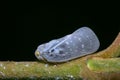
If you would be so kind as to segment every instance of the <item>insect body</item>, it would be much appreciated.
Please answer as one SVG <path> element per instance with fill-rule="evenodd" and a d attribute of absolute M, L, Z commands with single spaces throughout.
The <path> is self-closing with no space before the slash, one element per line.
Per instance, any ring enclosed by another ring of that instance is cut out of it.
<path fill-rule="evenodd" d="M 46 60 L 48 62 L 64 62 L 80 57 L 85 55 L 90 54 L 96 51 L 97 51 L 97 48 L 98 50 L 100 44 L 98 39 L 94 32 L 89 28 L 87 27 L 83 27 L 81 28 L 80 28 L 71 34 L 68 35 L 58 39 L 50 41 L 50 42 L 42 44 L 43 45 L 38 46 L 38 47 L 35 53 L 36 57 L 40 60 Z"/>

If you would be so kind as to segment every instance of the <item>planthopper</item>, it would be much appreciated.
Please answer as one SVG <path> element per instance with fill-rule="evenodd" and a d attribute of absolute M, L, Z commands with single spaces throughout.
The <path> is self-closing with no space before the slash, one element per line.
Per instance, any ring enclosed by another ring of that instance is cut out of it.
<path fill-rule="evenodd" d="M 77 58 L 90 54 L 91 54 L 97 51 L 100 45 L 99 41 L 96 35 L 95 34 L 90 28 L 86 27 L 83 27 L 78 29 L 72 33 L 65 36 L 61 38 L 52 40 L 46 43 L 42 44 L 38 46 L 36 51 L 35 52 L 35 56 L 38 58 L 36 59 L 43 60 L 49 62 L 64 62 Z"/>

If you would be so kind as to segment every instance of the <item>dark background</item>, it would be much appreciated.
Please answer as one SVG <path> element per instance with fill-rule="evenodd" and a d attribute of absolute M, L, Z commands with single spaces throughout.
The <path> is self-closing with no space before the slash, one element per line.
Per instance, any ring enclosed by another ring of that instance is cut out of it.
<path fill-rule="evenodd" d="M 56 38 L 59 38 L 71 33 L 77 29 L 84 26 L 88 26 L 89 27 L 95 32 L 99 39 L 101 44 L 99 49 L 98 51 L 102 50 L 108 47 L 113 41 L 117 35 L 120 30 L 120 18 L 119 13 L 116 12 L 118 11 L 111 11 L 111 8 L 109 11 L 103 10 L 91 11 L 93 10 L 85 10 L 83 11 L 79 8 L 59 8 L 55 6 L 51 5 L 44 5 L 39 8 L 26 7 L 22 7 L 24 8 L 18 7 L 16 8 L 15 6 L 13 7 L 8 6 L 7 10 L 6 8 L 6 12 L 5 17 L 3 21 L 5 21 L 3 33 L 4 35 L 1 42 L 2 46 L 1 44 L 2 50 L 0 56 L 0 60 L 24 61 L 32 61 L 36 60 L 35 56 L 34 55 L 34 51 L 36 50 L 37 46 L 41 44 L 49 41 Z M 110 12 L 114 12 L 113 14 Z"/>

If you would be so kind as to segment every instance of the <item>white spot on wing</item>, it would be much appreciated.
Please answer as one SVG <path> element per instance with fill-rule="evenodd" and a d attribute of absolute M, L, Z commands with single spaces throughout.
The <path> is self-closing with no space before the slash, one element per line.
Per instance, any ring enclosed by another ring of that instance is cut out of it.
<path fill-rule="evenodd" d="M 66 41 L 66 44 L 69 45 L 69 42 Z"/>
<path fill-rule="evenodd" d="M 81 43 L 81 38 L 79 38 L 78 39 Z"/>
<path fill-rule="evenodd" d="M 89 36 L 85 36 L 88 38 L 89 38 Z"/>
<path fill-rule="evenodd" d="M 84 44 L 82 44 L 81 47 L 84 48 Z"/>
<path fill-rule="evenodd" d="M 76 38 L 78 37 L 74 36 L 75 39 L 78 39 Z"/>

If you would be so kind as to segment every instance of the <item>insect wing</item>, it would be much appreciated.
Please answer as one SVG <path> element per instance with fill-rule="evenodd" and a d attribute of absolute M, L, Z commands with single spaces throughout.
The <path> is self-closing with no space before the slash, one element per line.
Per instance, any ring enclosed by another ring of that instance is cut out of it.
<path fill-rule="evenodd" d="M 41 56 L 43 57 L 49 62 L 63 62 L 77 58 L 85 55 L 90 54 L 96 51 L 97 51 L 97 48 L 98 50 L 100 44 L 98 39 L 94 32 L 89 28 L 87 27 L 82 27 L 84 28 L 80 28 L 71 34 L 59 39 L 56 39 L 56 42 L 51 43 L 53 42 L 51 40 L 50 42 L 45 44 L 46 46 L 43 53 L 45 53 Z M 47 53 L 48 52 L 50 53 Z"/>
<path fill-rule="evenodd" d="M 84 28 L 81 28 L 77 30 L 70 35 L 68 35 L 68 36 L 64 38 L 64 40 L 60 42 L 60 43 L 56 45 L 55 49 L 60 51 L 58 52 L 60 53 L 54 53 L 55 55 L 55 57 L 51 59 L 51 62 L 62 62 L 70 60 L 76 58 L 89 54 L 93 53 L 93 52 L 97 51 L 97 50 L 99 47 L 99 41 L 97 37 L 91 29 L 86 27 L 82 27 Z"/>

